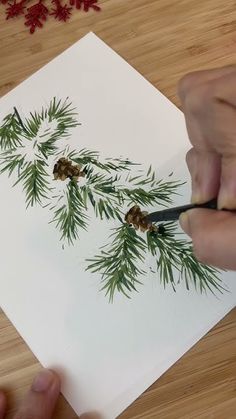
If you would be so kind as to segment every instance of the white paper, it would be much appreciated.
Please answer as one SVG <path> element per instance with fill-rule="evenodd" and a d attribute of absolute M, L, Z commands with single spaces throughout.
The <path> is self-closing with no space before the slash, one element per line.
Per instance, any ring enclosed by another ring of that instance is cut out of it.
<path fill-rule="evenodd" d="M 128 300 L 123 296 L 116 296 L 112 305 L 99 290 L 101 277 L 85 271 L 85 258 L 93 256 L 101 244 L 106 242 L 108 230 L 104 223 L 92 222 L 88 233 L 82 233 L 81 242 L 74 247 L 62 249 L 53 225 L 48 226 L 48 213 L 39 208 L 34 208 L 26 211 L 21 187 L 11 188 L 11 181 L 4 175 L 0 176 L 0 189 L 2 199 L 0 213 L 1 254 L 0 303 L 2 308 L 43 365 L 63 373 L 63 393 L 77 414 L 96 410 L 106 419 L 114 419 L 193 345 L 231 309 L 235 306 L 236 296 L 235 273 L 224 274 L 224 280 L 230 291 L 217 298 L 210 294 L 202 296 L 193 290 L 188 292 L 180 285 L 175 294 L 170 287 L 164 291 L 157 278 L 144 278 L 144 285 Z M 182 113 L 128 64 L 93 34 L 89 34 L 0 100 L 0 120 L 15 106 L 24 114 L 48 104 L 52 97 L 64 98 L 68 96 L 77 107 L 82 125 L 73 131 L 72 142 L 79 149 L 85 147 L 99 151 L 106 156 L 118 157 L 122 154 L 145 165 L 152 164 L 161 176 L 174 170 L 174 176 L 182 180 L 189 179 L 183 158 L 189 146 Z M 179 202 L 187 201 L 190 187 L 186 186 L 184 197 L 180 197 Z"/>

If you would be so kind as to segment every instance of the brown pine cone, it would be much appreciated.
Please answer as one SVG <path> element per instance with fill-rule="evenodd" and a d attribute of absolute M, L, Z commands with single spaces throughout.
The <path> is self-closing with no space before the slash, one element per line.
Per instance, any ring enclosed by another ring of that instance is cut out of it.
<path fill-rule="evenodd" d="M 134 205 L 128 212 L 125 216 L 125 221 L 129 224 L 133 225 L 136 230 L 139 230 L 143 232 L 148 231 L 153 232 L 151 231 L 156 231 L 158 230 L 156 226 L 151 223 L 148 222 L 146 218 L 148 214 L 149 213 L 145 211 L 141 211 L 140 207 L 138 205 Z"/>
<path fill-rule="evenodd" d="M 79 177 L 84 177 L 85 173 L 81 170 L 81 168 L 79 164 L 75 165 L 73 165 L 73 163 L 67 159 L 63 157 L 61 157 L 54 166 L 53 172 L 54 178 L 54 180 L 59 180 L 63 181 L 67 179 L 68 178 L 78 181 Z"/>

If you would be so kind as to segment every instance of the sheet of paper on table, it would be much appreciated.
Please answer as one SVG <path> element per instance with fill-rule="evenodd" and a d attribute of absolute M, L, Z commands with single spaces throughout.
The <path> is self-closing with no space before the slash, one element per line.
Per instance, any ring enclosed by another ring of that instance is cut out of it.
<path fill-rule="evenodd" d="M 193 289 L 186 291 L 184 286 L 179 285 L 175 294 L 169 286 L 165 291 L 153 275 L 142 277 L 144 284 L 139 286 L 139 293 L 133 293 L 130 301 L 122 295 L 116 295 L 112 305 L 100 291 L 100 276 L 85 272 L 85 259 L 94 255 L 101 244 L 106 242 L 110 226 L 97 221 L 92 221 L 88 233 L 82 233 L 80 243 L 72 247 L 63 249 L 53 226 L 48 224 L 48 213 L 39 208 L 25 210 L 25 199 L 21 187 L 11 188 L 12 183 L 6 175 L 1 175 L 0 183 L 1 201 L 0 216 L 1 252 L 0 305 L 39 360 L 45 366 L 64 371 L 63 394 L 78 414 L 96 410 L 107 419 L 115 418 L 174 363 L 230 310 L 236 305 L 236 282 L 234 273 L 223 274 L 224 282 L 230 291 L 216 297 L 211 294 L 202 295 Z M 173 171 L 176 179 L 189 180 L 184 157 L 189 146 L 182 113 L 148 82 L 96 36 L 90 33 L 0 100 L 0 120 L 15 107 L 24 115 L 49 103 L 52 97 L 64 98 L 69 97 L 78 110 L 81 125 L 73 130 L 71 140 L 75 147 L 97 150 L 105 156 L 128 156 L 131 160 L 147 165 L 152 164 L 161 177 Z M 175 203 L 186 203 L 190 197 L 188 182 L 182 197 L 178 197 Z"/>

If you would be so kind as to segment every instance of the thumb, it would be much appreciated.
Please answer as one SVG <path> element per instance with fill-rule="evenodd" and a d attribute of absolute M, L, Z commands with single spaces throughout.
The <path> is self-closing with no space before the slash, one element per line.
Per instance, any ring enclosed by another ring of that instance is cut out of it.
<path fill-rule="evenodd" d="M 34 381 L 19 410 L 14 417 L 14 419 L 51 419 L 60 391 L 60 383 L 59 379 L 56 374 L 49 370 L 44 369 L 36 377 Z"/>
<path fill-rule="evenodd" d="M 182 214 L 179 221 L 182 228 L 192 239 L 194 253 L 196 257 L 200 262 L 223 269 L 236 270 L 236 214 L 232 212 L 222 211 L 216 211 L 205 209 L 193 209 Z"/>

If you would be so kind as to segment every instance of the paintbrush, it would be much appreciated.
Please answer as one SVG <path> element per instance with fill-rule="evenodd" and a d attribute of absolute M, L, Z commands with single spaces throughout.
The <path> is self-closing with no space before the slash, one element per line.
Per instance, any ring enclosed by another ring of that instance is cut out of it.
<path fill-rule="evenodd" d="M 213 199 L 213 200 L 206 202 L 208 203 L 200 204 L 189 204 L 172 208 L 167 209 L 151 213 L 146 216 L 147 222 L 151 222 L 174 221 L 179 219 L 179 217 L 182 213 L 192 209 L 195 209 L 204 208 L 217 210 L 217 199 Z"/>

